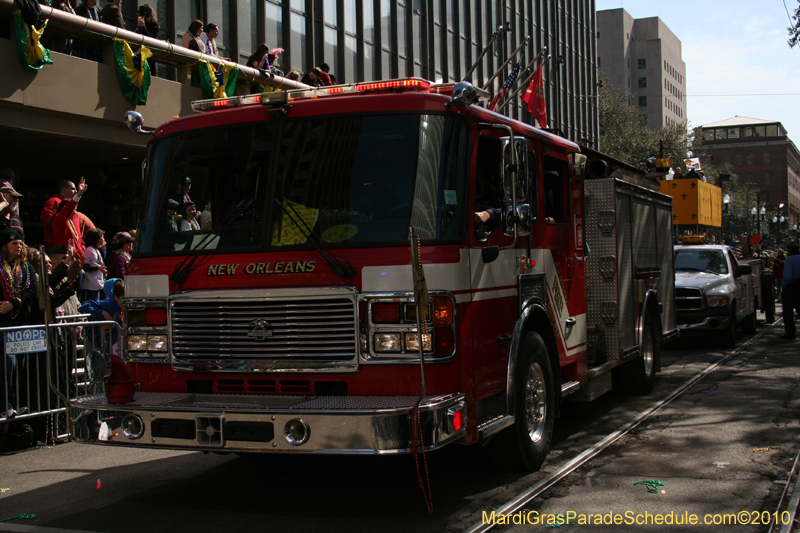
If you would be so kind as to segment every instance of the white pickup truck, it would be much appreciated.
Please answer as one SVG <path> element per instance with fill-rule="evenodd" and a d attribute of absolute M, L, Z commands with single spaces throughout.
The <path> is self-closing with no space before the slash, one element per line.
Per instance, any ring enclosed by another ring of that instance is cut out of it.
<path fill-rule="evenodd" d="M 762 291 L 763 264 L 758 259 L 739 261 L 727 245 L 687 244 L 683 245 L 675 246 L 675 285 L 677 324 L 682 336 L 696 334 L 717 334 L 725 347 L 733 347 L 736 341 L 735 330 L 739 324 L 744 333 L 753 334 L 756 329 L 756 313 L 758 309 L 764 310 L 768 322 L 774 322 L 775 303 L 772 293 L 771 275 L 765 274 Z"/>

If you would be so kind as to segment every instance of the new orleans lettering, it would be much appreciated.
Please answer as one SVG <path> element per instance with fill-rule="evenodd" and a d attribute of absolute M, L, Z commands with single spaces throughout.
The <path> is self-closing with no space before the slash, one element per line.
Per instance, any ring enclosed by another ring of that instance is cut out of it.
<path fill-rule="evenodd" d="M 287 273 L 309 273 L 315 271 L 315 261 L 309 261 L 305 262 L 287 262 L 265 263 L 251 263 L 244 267 L 245 274 L 250 275 L 280 274 Z M 209 265 L 207 268 L 207 276 L 234 276 L 240 264 L 228 264 L 226 265 Z"/>

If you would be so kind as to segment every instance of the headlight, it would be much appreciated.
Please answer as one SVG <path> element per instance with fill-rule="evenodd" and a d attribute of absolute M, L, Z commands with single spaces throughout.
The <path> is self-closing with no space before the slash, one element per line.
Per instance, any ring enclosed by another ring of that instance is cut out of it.
<path fill-rule="evenodd" d="M 707 296 L 707 303 L 708 307 L 721 307 L 730 305 L 730 300 L 728 296 Z"/>
<path fill-rule="evenodd" d="M 147 335 L 147 350 L 155 352 L 167 352 L 167 335 Z"/>
<path fill-rule="evenodd" d="M 401 352 L 401 333 L 380 333 L 375 335 L 375 352 Z"/>
<path fill-rule="evenodd" d="M 128 351 L 147 351 L 147 335 L 127 335 L 127 343 Z"/>
<path fill-rule="evenodd" d="M 406 351 L 419 351 L 418 333 L 414 332 L 415 333 L 407 333 L 405 337 L 405 347 Z M 423 334 L 423 352 L 429 352 L 433 351 L 432 344 L 432 339 L 430 333 L 426 334 Z"/>

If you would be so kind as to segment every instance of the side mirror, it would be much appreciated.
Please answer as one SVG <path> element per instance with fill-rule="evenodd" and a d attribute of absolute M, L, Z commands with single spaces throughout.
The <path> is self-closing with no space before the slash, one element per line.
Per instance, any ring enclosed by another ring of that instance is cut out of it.
<path fill-rule="evenodd" d="M 533 211 L 530 204 L 517 204 L 516 214 L 512 211 L 512 207 L 508 206 L 505 218 L 505 225 L 504 232 L 506 236 L 514 236 L 514 224 L 517 223 L 517 236 L 529 236 L 532 230 L 532 226 L 535 221 L 533 215 Z"/>
<path fill-rule="evenodd" d="M 740 277 L 744 275 L 748 275 L 752 274 L 752 269 L 750 265 L 738 265 L 736 270 L 735 277 Z"/>
<path fill-rule="evenodd" d="M 487 264 L 492 262 L 499 257 L 499 246 L 489 246 L 482 249 L 481 254 L 483 262 Z"/>

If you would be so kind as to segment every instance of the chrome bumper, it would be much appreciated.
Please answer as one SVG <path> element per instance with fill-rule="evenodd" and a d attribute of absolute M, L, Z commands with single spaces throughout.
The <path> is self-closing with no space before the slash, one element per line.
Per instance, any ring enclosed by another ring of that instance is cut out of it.
<path fill-rule="evenodd" d="M 205 451 L 348 454 L 388 454 L 409 452 L 410 414 L 418 398 L 410 396 L 372 397 L 337 396 L 316 397 L 298 396 L 269 396 L 163 393 L 135 393 L 134 402 L 122 405 L 110 405 L 102 394 L 71 400 L 73 439 L 79 442 L 97 444 Z M 465 435 L 467 418 L 464 393 L 424 397 L 420 407 L 424 446 L 426 450 L 436 449 Z M 291 422 L 307 429 L 306 440 L 300 443 L 296 434 L 286 435 Z M 452 412 L 463 408 L 460 430 L 452 430 Z"/>
<path fill-rule="evenodd" d="M 677 328 L 682 332 L 689 333 L 697 331 L 698 333 L 704 331 L 720 331 L 727 327 L 731 319 L 730 314 L 726 316 L 713 317 L 706 317 L 702 322 L 686 324 L 677 324 Z"/>

